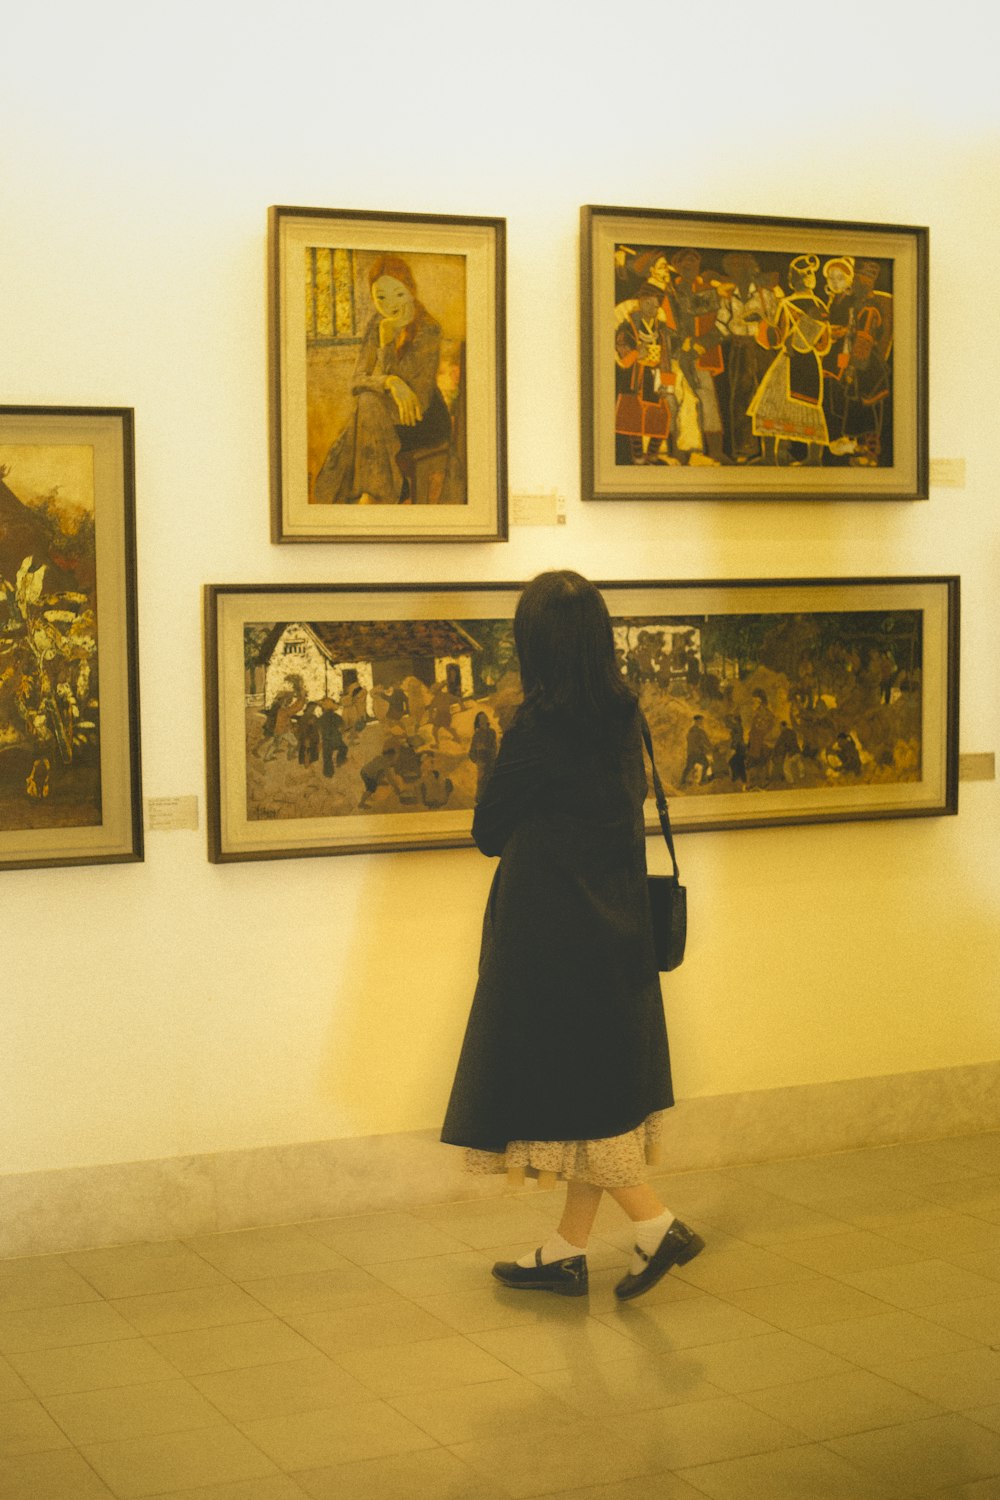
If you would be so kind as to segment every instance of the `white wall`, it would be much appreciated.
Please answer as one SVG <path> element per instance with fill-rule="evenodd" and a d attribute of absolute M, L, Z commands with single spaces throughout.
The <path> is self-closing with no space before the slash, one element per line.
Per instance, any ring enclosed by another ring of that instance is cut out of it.
<path fill-rule="evenodd" d="M 959 572 L 964 590 L 962 749 L 993 750 L 998 744 L 997 324 L 996 299 L 998 107 L 983 5 L 954 3 L 925 26 L 901 0 L 766 14 L 738 4 L 644 12 L 565 0 L 404 4 L 126 4 L 62 2 L 5 18 L 0 249 L 0 401 L 124 405 L 136 408 L 143 758 L 146 795 L 203 794 L 200 591 L 204 582 L 519 579 L 556 564 L 609 579 Z M 3 873 L 0 1171 L 23 1171 L 426 1127 L 440 1120 L 472 988 L 482 906 L 493 865 L 471 850 L 209 866 L 201 833 L 151 833 L 144 865 Z M 580 504 L 578 496 L 577 211 L 582 202 L 928 224 L 931 228 L 931 454 L 967 460 L 967 488 L 937 491 L 926 505 Z M 268 539 L 264 286 L 265 211 L 270 203 L 501 215 L 508 219 L 509 460 L 513 492 L 557 489 L 569 502 L 565 528 L 515 530 L 508 545 L 273 547 Z M 977 1062 L 999 1058 L 997 784 L 964 785 L 959 818 L 686 835 L 679 849 L 693 907 L 689 959 L 666 987 L 677 1091 L 697 1095 Z"/>

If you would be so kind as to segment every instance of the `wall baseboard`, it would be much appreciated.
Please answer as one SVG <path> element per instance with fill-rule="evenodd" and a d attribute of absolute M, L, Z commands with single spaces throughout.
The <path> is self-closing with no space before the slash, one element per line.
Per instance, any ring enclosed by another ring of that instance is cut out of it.
<path fill-rule="evenodd" d="M 463 1169 L 461 1151 L 441 1145 L 434 1130 L 321 1141 L 183 1157 L 0 1176 L 0 1258 L 27 1256 L 384 1211 L 492 1195 L 504 1189 L 502 1179 L 471 1177 Z M 683 1100 L 668 1115 L 661 1171 L 703 1169 L 1000 1130 L 1000 1062 Z"/>

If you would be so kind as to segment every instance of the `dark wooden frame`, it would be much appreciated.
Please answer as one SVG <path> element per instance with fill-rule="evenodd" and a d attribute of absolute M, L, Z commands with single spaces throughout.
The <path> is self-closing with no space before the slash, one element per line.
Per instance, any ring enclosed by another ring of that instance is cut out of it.
<path fill-rule="evenodd" d="M 131 408 L 0 406 L 0 444 L 24 446 L 58 444 L 93 445 L 95 454 L 94 498 L 98 625 L 101 821 L 96 825 L 15 831 L 0 825 L 0 869 L 138 862 L 143 859 L 136 576 L 134 422 Z"/>
<path fill-rule="evenodd" d="M 429 827 L 427 814 L 372 814 L 363 819 L 317 818 L 307 831 L 303 821 L 285 818 L 283 828 L 246 819 L 247 707 L 242 630 L 249 622 L 425 620 L 511 618 L 521 584 L 501 583 L 402 585 L 209 585 L 205 590 L 208 858 L 216 862 L 469 845 L 471 808 Z M 921 684 L 922 754 L 927 779 L 884 786 L 819 787 L 796 806 L 797 791 L 742 792 L 717 799 L 671 792 L 671 818 L 676 832 L 953 814 L 957 811 L 959 625 L 959 579 L 944 577 L 907 577 L 664 582 L 600 584 L 614 618 L 628 618 L 622 607 L 632 601 L 637 620 L 677 617 L 801 612 L 813 600 L 816 612 L 922 609 L 925 627 Z M 656 751 L 661 773 L 672 791 L 661 741 Z M 650 802 L 649 828 L 659 827 Z"/>
<path fill-rule="evenodd" d="M 919 500 L 928 498 L 928 229 L 920 227 L 653 209 L 586 205 L 581 210 L 581 383 L 582 499 L 587 500 Z M 746 464 L 717 467 L 637 467 L 615 463 L 614 326 L 612 312 L 615 296 L 613 245 L 626 235 L 634 244 L 703 249 L 709 246 L 786 254 L 815 253 L 875 258 L 894 252 L 896 341 L 893 350 L 892 391 L 896 448 L 892 467 L 781 467 Z"/>
<path fill-rule="evenodd" d="M 498 218 L 274 205 L 268 211 L 268 319 L 271 533 L 273 542 L 440 541 L 505 541 L 508 535 L 506 405 L 506 219 Z M 305 371 L 296 352 L 305 336 L 304 313 L 300 325 L 287 311 L 283 290 L 296 237 L 311 232 L 339 242 L 340 247 L 408 253 L 465 254 L 469 279 L 466 307 L 478 347 L 478 364 L 469 360 L 463 376 L 468 394 L 466 429 L 477 449 L 467 472 L 467 505 L 308 506 L 308 456 L 304 441 Z"/>

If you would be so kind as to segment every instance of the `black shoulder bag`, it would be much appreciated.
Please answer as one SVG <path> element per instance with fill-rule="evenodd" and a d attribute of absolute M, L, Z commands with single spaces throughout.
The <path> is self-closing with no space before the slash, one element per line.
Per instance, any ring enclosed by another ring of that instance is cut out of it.
<path fill-rule="evenodd" d="M 687 889 L 679 882 L 679 870 L 675 853 L 666 797 L 655 763 L 649 725 L 642 717 L 642 735 L 651 768 L 653 790 L 662 831 L 670 854 L 673 870 L 671 875 L 647 875 L 654 944 L 658 969 L 662 972 L 669 972 L 680 965 L 684 956 L 687 928 Z"/>

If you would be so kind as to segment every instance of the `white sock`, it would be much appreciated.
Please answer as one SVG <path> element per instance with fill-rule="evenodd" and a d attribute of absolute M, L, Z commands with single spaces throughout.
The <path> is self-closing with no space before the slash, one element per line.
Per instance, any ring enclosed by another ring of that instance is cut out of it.
<path fill-rule="evenodd" d="M 636 1245 L 649 1256 L 653 1254 L 676 1218 L 670 1209 L 665 1209 L 661 1214 L 652 1219 L 633 1221 L 632 1228 Z M 646 1261 L 637 1254 L 632 1257 L 629 1269 L 631 1274 L 638 1275 L 645 1267 Z"/>
<path fill-rule="evenodd" d="M 557 1232 L 541 1246 L 541 1258 L 543 1265 L 559 1260 L 586 1254 L 586 1247 L 575 1246 L 569 1242 Z M 527 1269 L 536 1265 L 535 1252 L 533 1251 L 518 1259 L 516 1264 Z"/>

